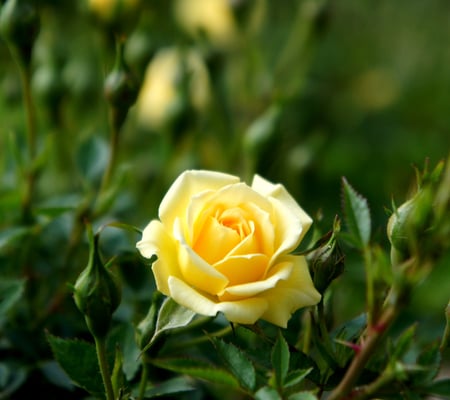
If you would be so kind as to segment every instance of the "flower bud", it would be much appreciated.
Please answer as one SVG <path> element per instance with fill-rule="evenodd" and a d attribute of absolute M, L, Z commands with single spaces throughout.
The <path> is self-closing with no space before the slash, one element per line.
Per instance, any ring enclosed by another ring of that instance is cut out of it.
<path fill-rule="evenodd" d="M 0 30 L 2 35 L 11 47 L 16 53 L 19 62 L 25 66 L 29 66 L 31 61 L 32 48 L 39 32 L 40 26 L 40 22 L 38 13 L 33 1 L 27 0 L 9 0 L 3 5 L 0 16 Z"/>
<path fill-rule="evenodd" d="M 439 221 L 436 220 L 435 209 L 435 203 L 436 191 L 441 175 L 443 164 L 439 164 L 431 174 L 426 169 L 422 175 L 418 175 L 418 190 L 413 196 L 393 212 L 388 222 L 387 229 L 387 233 L 391 246 L 391 260 L 393 265 L 397 265 L 412 257 L 419 257 L 422 261 L 433 256 L 438 246 L 439 238 L 434 236 L 437 232 L 435 228 Z"/>
<path fill-rule="evenodd" d="M 314 285 L 320 293 L 324 293 L 333 280 L 340 276 L 344 270 L 344 255 L 336 240 L 336 235 L 340 229 L 340 220 L 336 217 L 334 224 L 333 230 L 329 232 L 325 235 L 317 242 L 317 246 L 315 250 L 308 254 L 307 258 L 309 263 Z"/>
<path fill-rule="evenodd" d="M 118 129 L 123 124 L 129 109 L 134 103 L 137 97 L 138 91 L 138 86 L 134 78 L 126 64 L 124 58 L 124 43 L 118 38 L 116 63 L 113 70 L 106 78 L 104 86 L 104 94 L 111 107 L 113 114 L 113 122 Z"/>
<path fill-rule="evenodd" d="M 121 294 L 119 285 L 115 278 L 108 269 L 106 269 L 101 260 L 98 245 L 99 235 L 93 236 L 91 229 L 89 228 L 90 253 L 88 265 L 84 271 L 80 274 L 75 284 L 74 291 L 74 300 L 77 307 L 84 315 L 88 327 L 93 336 L 100 339 L 105 338 L 110 327 L 113 313 L 119 305 L 121 300 Z"/>

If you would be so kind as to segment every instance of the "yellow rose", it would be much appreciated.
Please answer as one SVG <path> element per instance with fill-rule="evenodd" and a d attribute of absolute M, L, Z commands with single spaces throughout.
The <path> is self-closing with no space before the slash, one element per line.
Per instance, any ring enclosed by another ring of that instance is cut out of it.
<path fill-rule="evenodd" d="M 260 318 L 282 327 L 286 327 L 291 314 L 299 308 L 316 304 L 322 297 L 314 287 L 304 256 L 289 255 L 298 245 L 310 226 L 312 221 L 281 184 L 275 185 L 256 175 L 251 187 L 239 181 L 237 177 L 222 173 L 206 171 L 186 171 L 177 178 L 163 199 L 159 209 L 160 220 L 152 220 L 144 230 L 142 239 L 136 246 L 144 257 L 149 258 L 156 253 L 158 258 L 152 267 L 158 289 L 178 303 L 202 315 L 213 316 L 221 312 L 232 322 L 253 324 Z"/>

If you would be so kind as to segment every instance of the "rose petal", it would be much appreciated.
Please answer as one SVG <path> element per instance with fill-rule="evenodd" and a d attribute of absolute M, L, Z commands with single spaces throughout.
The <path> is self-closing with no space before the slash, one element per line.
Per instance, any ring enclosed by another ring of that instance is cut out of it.
<path fill-rule="evenodd" d="M 281 262 L 270 269 L 270 275 L 266 277 L 266 279 L 249 283 L 227 287 L 220 295 L 220 300 L 232 300 L 245 297 L 252 297 L 260 294 L 275 287 L 279 281 L 288 279 L 291 274 L 293 263 L 289 261 Z"/>
<path fill-rule="evenodd" d="M 158 290 L 167 295 L 168 295 L 169 291 L 167 283 L 169 276 L 176 276 L 181 277 L 181 273 L 178 266 L 176 243 L 172 237 L 168 234 L 162 224 L 156 220 L 152 220 L 146 227 L 143 232 L 142 239 L 135 245 L 144 258 L 150 258 L 156 254 L 159 258 L 153 263 L 152 268 Z"/>
<path fill-rule="evenodd" d="M 219 312 L 224 313 L 227 319 L 232 322 L 244 324 L 254 324 L 261 316 L 267 308 L 267 300 L 259 298 L 253 298 L 230 302 L 215 302 L 210 298 L 201 294 L 181 280 L 175 277 L 170 277 L 168 283 L 170 290 L 170 295 L 177 303 L 194 311 L 199 314 L 209 316 L 214 316 Z"/>
<path fill-rule="evenodd" d="M 247 210 L 253 221 L 255 225 L 255 236 L 256 240 L 259 244 L 262 253 L 269 255 L 269 256 L 273 254 L 274 250 L 274 230 L 273 223 L 271 219 L 271 214 L 265 210 L 259 207 L 252 203 L 244 203 L 241 207 Z"/>
<path fill-rule="evenodd" d="M 239 182 L 239 178 L 231 175 L 217 172 L 198 170 L 190 170 L 183 173 L 179 176 L 168 190 L 161 203 L 159 209 L 159 216 L 161 221 L 168 229 L 172 229 L 174 223 L 176 218 L 180 218 L 185 219 L 187 210 L 192 197 L 206 190 L 217 190 L 227 185 Z"/>
<path fill-rule="evenodd" d="M 198 255 L 186 242 L 182 234 L 179 219 L 176 219 L 174 225 L 174 237 L 179 241 L 180 245 L 178 249 L 178 260 L 181 273 L 185 281 L 194 287 L 211 294 L 214 295 L 222 291 L 228 283 L 228 279 Z"/>
<path fill-rule="evenodd" d="M 211 198 L 209 204 L 222 204 L 226 208 L 239 207 L 243 205 L 252 203 L 264 210 L 269 211 L 271 210 L 271 204 L 265 197 L 242 182 L 231 184 L 223 187 L 216 191 L 214 195 Z"/>
<path fill-rule="evenodd" d="M 203 258 L 208 263 L 213 264 L 223 259 L 227 253 L 228 253 L 240 243 L 240 237 L 235 230 L 222 225 L 214 218 L 208 217 L 203 225 L 201 233 L 198 235 L 197 239 L 193 245 L 193 250 Z"/>
<path fill-rule="evenodd" d="M 233 256 L 227 257 L 218 263 L 214 264 L 214 268 L 228 278 L 229 282 L 229 285 L 237 285 L 260 280 L 264 276 L 269 259 L 266 255 L 260 254 L 250 254 L 243 256 Z"/>
<path fill-rule="evenodd" d="M 312 220 L 298 204 L 294 199 L 281 184 L 273 184 L 257 175 L 255 175 L 252 184 L 252 188 L 263 195 L 269 196 L 273 206 L 275 219 L 274 223 L 275 227 L 275 237 L 277 238 L 276 249 L 274 259 L 276 259 L 279 255 L 288 253 L 296 248 L 312 224 Z"/>
<path fill-rule="evenodd" d="M 292 272 L 288 279 L 279 281 L 276 287 L 260 295 L 262 297 L 268 301 L 268 307 L 263 316 L 262 319 L 284 328 L 287 328 L 287 323 L 293 312 L 300 308 L 317 304 L 321 300 L 321 295 L 314 287 L 305 258 L 302 256 L 287 256 L 286 258 L 291 260 L 294 265 Z"/>

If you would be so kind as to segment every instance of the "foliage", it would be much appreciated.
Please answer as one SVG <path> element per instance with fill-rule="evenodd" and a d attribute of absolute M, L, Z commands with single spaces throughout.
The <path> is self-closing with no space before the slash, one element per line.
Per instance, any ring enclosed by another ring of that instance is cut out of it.
<path fill-rule="evenodd" d="M 223 2 L 230 7 L 212 15 L 232 18 L 191 29 L 176 10 L 178 2 L 102 2 L 111 9 L 106 14 L 91 1 L 61 2 L 24 0 L 3 0 L 0 18 L 0 118 L 0 398 L 29 398 L 43 392 L 49 398 L 93 398 L 139 399 L 156 397 L 289 400 L 450 397 L 449 360 L 450 319 L 448 265 L 450 258 L 450 173 L 448 121 L 449 53 L 442 38 L 449 37 L 447 3 L 437 0 L 408 2 L 408 7 L 386 0 L 371 5 L 368 1 L 289 0 L 284 8 L 267 0 Z M 199 316 L 157 293 L 148 260 L 141 259 L 134 247 L 141 229 L 157 212 L 158 204 L 175 176 L 189 167 L 231 172 L 249 181 L 255 172 L 274 182 L 282 182 L 315 220 L 309 246 L 298 250 L 306 255 L 314 281 L 323 298 L 316 307 L 294 313 L 285 331 L 261 321 L 253 326 L 230 325 L 220 314 L 213 319 Z M 89 295 L 95 294 L 95 308 L 86 320 L 86 307 L 76 308 L 77 279 L 91 260 L 98 262 L 100 280 L 89 285 Z M 165 65 L 157 80 L 162 96 L 148 109 L 143 95 L 149 73 L 147 66 L 171 49 L 176 49 L 175 65 Z M 416 185 L 410 194 L 410 163 L 421 165 L 426 158 L 425 167 L 416 169 Z M 192 3 L 189 15 L 198 11 Z"/>

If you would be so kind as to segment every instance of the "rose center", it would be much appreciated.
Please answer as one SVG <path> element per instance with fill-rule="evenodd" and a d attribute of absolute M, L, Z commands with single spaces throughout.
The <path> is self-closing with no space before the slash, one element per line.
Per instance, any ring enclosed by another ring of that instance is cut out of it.
<path fill-rule="evenodd" d="M 236 208 L 233 208 L 222 211 L 217 209 L 214 217 L 221 225 L 227 228 L 233 229 L 239 236 L 241 240 L 247 236 L 251 233 L 251 229 L 248 221 L 242 209 Z"/>
<path fill-rule="evenodd" d="M 247 212 L 239 207 L 229 208 L 218 206 L 206 213 L 203 221 L 196 236 L 196 240 L 193 244 L 193 249 L 205 260 L 209 263 L 214 264 L 222 259 L 245 240 L 249 236 L 252 234 L 252 223 L 248 218 Z"/>

